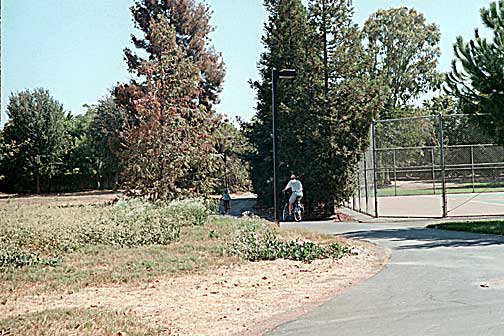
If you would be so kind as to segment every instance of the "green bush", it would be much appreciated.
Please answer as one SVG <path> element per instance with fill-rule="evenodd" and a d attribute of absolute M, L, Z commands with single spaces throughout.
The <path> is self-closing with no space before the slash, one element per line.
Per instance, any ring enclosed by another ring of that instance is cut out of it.
<path fill-rule="evenodd" d="M 333 243 L 326 247 L 310 241 L 284 241 L 279 238 L 277 232 L 270 227 L 265 225 L 260 226 L 256 223 L 249 223 L 238 230 L 232 241 L 228 245 L 228 252 L 233 255 L 236 255 L 244 259 L 251 261 L 285 259 L 301 261 L 311 261 L 316 259 L 331 258 L 338 258 L 349 252 L 348 248 L 339 244 Z"/>
<path fill-rule="evenodd" d="M 199 199 L 188 199 L 186 200 L 179 200 L 173 201 L 162 207 L 163 213 L 172 218 L 178 220 L 179 224 L 183 226 L 186 225 L 197 225 L 199 226 L 204 225 L 210 213 L 209 209 L 203 200 Z"/>
<path fill-rule="evenodd" d="M 25 266 L 34 265 L 48 265 L 55 266 L 60 262 L 60 258 L 55 257 L 53 258 L 45 258 L 41 257 L 38 253 L 21 251 L 15 247 L 1 244 L 0 249 L 0 271 L 9 268 L 17 268 Z"/>

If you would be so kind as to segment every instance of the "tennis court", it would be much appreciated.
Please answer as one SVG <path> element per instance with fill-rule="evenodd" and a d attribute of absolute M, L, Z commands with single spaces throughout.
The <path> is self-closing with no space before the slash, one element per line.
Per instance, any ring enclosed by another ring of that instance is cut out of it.
<path fill-rule="evenodd" d="M 379 197 L 377 201 L 378 203 L 378 212 L 380 217 L 443 217 L 443 201 L 441 195 L 417 195 L 415 196 L 401 196 Z M 472 193 L 458 194 L 447 194 L 447 216 L 489 216 L 504 215 L 504 192 L 492 192 L 477 194 Z"/>
<path fill-rule="evenodd" d="M 374 121 L 371 125 L 369 147 L 358 164 L 355 182 L 356 192 L 347 204 L 353 209 L 377 217 L 435 217 L 458 216 L 504 216 L 504 145 L 495 143 L 495 139 L 473 125 L 471 119 L 466 115 L 452 115 L 424 116 Z"/>

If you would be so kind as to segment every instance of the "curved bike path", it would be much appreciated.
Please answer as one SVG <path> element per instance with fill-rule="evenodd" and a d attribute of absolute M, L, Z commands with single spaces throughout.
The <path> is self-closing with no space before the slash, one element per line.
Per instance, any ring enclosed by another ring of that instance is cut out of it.
<path fill-rule="evenodd" d="M 338 234 L 351 238 L 371 241 L 392 250 L 391 258 L 383 270 L 370 279 L 359 284 L 298 319 L 279 326 L 266 335 L 314 335 L 383 336 L 406 335 L 410 336 L 445 335 L 473 336 L 477 335 L 492 336 L 504 336 L 504 237 L 427 229 L 425 221 L 406 222 L 340 223 L 331 221 L 281 225 L 286 226 L 300 226 L 314 231 Z"/>

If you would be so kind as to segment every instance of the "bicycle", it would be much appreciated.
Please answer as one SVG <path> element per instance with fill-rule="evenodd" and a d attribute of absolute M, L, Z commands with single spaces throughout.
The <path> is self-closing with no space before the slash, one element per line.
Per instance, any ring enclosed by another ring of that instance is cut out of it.
<path fill-rule="evenodd" d="M 282 220 L 284 221 L 288 221 L 291 216 L 293 220 L 299 223 L 302 219 L 304 211 L 304 207 L 301 202 L 301 198 L 302 197 L 298 196 L 293 204 L 292 213 L 289 217 L 288 209 L 289 205 L 289 204 L 288 200 L 287 202 L 284 206 L 282 216 Z"/>

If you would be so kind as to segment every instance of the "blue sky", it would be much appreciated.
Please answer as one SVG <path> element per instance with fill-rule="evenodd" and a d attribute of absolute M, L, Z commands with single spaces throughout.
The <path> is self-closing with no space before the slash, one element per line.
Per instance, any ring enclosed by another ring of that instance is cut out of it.
<path fill-rule="evenodd" d="M 130 35 L 134 31 L 129 8 L 134 0 L 3 0 L 2 8 L 2 125 L 6 121 L 5 111 L 9 96 L 12 92 L 39 87 L 47 88 L 55 99 L 61 102 L 66 110 L 76 114 L 84 112 L 83 104 L 92 104 L 105 95 L 114 84 L 126 81 L 130 78 L 123 60 L 123 48 L 129 45 Z M 264 22 L 267 16 L 260 0 L 206 0 L 214 12 L 212 23 L 217 29 L 212 35 L 215 48 L 223 53 L 227 69 L 226 81 L 221 96 L 221 104 L 216 107 L 218 112 L 225 113 L 232 117 L 240 116 L 248 121 L 254 114 L 254 93 L 247 83 L 248 79 L 256 79 L 258 75 L 256 65 L 263 47 L 260 42 Z M 415 8 L 426 16 L 428 23 L 437 23 L 442 33 L 441 45 L 442 53 L 439 70 L 448 71 L 453 57 L 452 46 L 458 34 L 466 38 L 472 37 L 474 28 L 482 26 L 479 16 L 479 9 L 488 5 L 491 0 L 354 0 L 356 14 L 355 21 L 361 25 L 376 9 L 404 6 Z"/>

